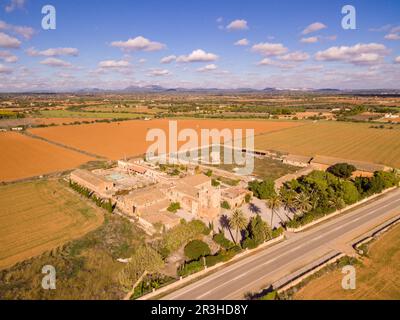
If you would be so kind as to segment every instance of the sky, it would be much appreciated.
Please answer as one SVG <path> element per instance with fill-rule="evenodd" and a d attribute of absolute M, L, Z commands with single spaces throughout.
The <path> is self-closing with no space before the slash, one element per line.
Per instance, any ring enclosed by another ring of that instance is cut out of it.
<path fill-rule="evenodd" d="M 187 88 L 326 88 L 353 89 L 400 88 L 400 0 L 319 0 L 204 0 L 200 1 L 184 0 L 0 0 L 0 92 L 16 92 L 32 90 L 73 90 L 85 88 L 120 89 L 130 86 L 159 85 L 170 88 L 182 87 Z M 42 26 L 44 15 L 41 10 L 46 4 L 55 7 L 56 29 L 45 30 Z M 355 29 L 344 29 L 342 7 L 350 4 L 355 10 Z"/>

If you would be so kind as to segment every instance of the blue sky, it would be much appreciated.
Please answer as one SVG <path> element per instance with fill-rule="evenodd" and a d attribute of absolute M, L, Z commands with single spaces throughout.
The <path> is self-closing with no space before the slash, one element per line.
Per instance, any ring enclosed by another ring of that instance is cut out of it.
<path fill-rule="evenodd" d="M 131 85 L 159 84 L 168 87 L 212 87 L 227 88 L 250 87 L 258 88 L 271 87 L 298 88 L 399 88 L 400 72 L 400 0 L 321 1 L 269 0 L 170 1 L 86 0 L 0 0 L 0 91 L 18 91 L 44 89 L 68 90 L 88 87 L 107 88 L 121 88 Z M 43 5 L 52 4 L 56 9 L 57 30 L 43 30 L 41 26 Z M 348 3 L 356 8 L 357 30 L 343 30 L 341 8 Z"/>

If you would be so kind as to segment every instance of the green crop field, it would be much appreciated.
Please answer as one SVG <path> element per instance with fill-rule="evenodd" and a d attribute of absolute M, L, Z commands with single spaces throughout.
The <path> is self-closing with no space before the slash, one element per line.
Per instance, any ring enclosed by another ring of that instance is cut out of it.
<path fill-rule="evenodd" d="M 306 125 L 290 128 L 283 130 L 259 135 L 255 139 L 255 148 L 263 150 L 273 150 L 308 156 L 320 155 L 329 156 L 388 165 L 399 168 L 400 166 L 400 127 L 395 125 L 391 128 L 388 124 L 384 129 L 371 128 L 371 124 L 357 123 L 326 122 L 310 123 Z"/>

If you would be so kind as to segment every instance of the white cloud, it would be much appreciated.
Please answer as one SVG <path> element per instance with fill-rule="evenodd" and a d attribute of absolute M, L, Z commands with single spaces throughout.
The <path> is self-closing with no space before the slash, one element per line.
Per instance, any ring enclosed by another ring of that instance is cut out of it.
<path fill-rule="evenodd" d="M 160 42 L 151 41 L 148 39 L 141 36 L 137 36 L 139 37 L 129 39 L 126 41 L 115 41 L 111 43 L 111 46 L 120 48 L 120 49 L 128 51 L 158 51 L 163 49 L 166 47 L 165 44 L 159 43 Z"/>
<path fill-rule="evenodd" d="M 283 44 L 277 43 L 259 43 L 252 46 L 252 51 L 261 54 L 265 56 L 276 56 L 281 55 L 287 53 L 288 49 Z"/>
<path fill-rule="evenodd" d="M 363 44 L 360 43 L 351 47 L 346 46 L 336 47 L 332 47 L 324 51 L 317 52 L 315 56 L 316 60 L 321 61 L 341 61 L 349 63 L 358 64 L 373 64 L 380 63 L 389 51 L 384 45 L 375 43 Z"/>
<path fill-rule="evenodd" d="M 261 66 L 268 66 L 277 67 L 283 69 L 291 69 L 295 67 L 295 65 L 293 64 L 280 63 L 280 62 L 273 60 L 269 58 L 265 58 L 259 62 L 258 65 Z"/>
<path fill-rule="evenodd" d="M 160 63 L 164 64 L 168 64 L 176 60 L 177 57 L 174 55 L 171 55 L 167 56 L 161 59 L 160 62 Z"/>
<path fill-rule="evenodd" d="M 285 61 L 298 62 L 302 62 L 307 60 L 310 58 L 309 54 L 304 52 L 298 51 L 284 55 L 277 58 L 280 60 Z"/>
<path fill-rule="evenodd" d="M 116 69 L 125 68 L 130 66 L 130 64 L 128 61 L 124 60 L 105 60 L 100 62 L 99 62 L 98 66 L 101 68 L 106 69 Z"/>
<path fill-rule="evenodd" d="M 387 40 L 400 40 L 400 35 L 395 33 L 389 33 L 391 34 L 387 34 L 384 38 Z"/>
<path fill-rule="evenodd" d="M 33 28 L 25 26 L 22 26 L 9 24 L 4 21 L 0 20 L 0 30 L 6 31 L 6 30 L 23 37 L 26 39 L 31 39 L 35 32 Z"/>
<path fill-rule="evenodd" d="M 176 58 L 177 63 L 178 62 L 182 62 L 186 63 L 191 62 L 203 62 L 214 61 L 218 59 L 218 55 L 212 53 L 208 53 L 201 49 L 196 49 L 198 50 L 194 50 L 191 54 L 187 55 L 182 55 Z"/>
<path fill-rule="evenodd" d="M 318 37 L 308 37 L 306 38 L 302 38 L 300 41 L 300 42 L 305 43 L 317 43 L 319 39 Z"/>
<path fill-rule="evenodd" d="M 0 51 L 0 59 L 4 61 L 5 62 L 10 63 L 14 63 L 18 61 L 18 57 L 12 54 L 8 51 Z"/>
<path fill-rule="evenodd" d="M 317 22 L 313 23 L 308 26 L 303 30 L 302 34 L 305 35 L 322 30 L 323 29 L 327 28 L 328 27 L 324 24 L 320 22 Z"/>
<path fill-rule="evenodd" d="M 208 65 L 204 66 L 206 67 L 198 68 L 197 71 L 200 72 L 204 72 L 213 71 L 217 69 L 218 67 L 214 64 L 210 64 Z"/>
<path fill-rule="evenodd" d="M 5 10 L 8 14 L 16 9 L 23 9 L 25 4 L 25 0 L 11 0 L 9 4 L 6 7 L 5 5 Z"/>
<path fill-rule="evenodd" d="M 139 63 L 143 64 L 144 63 L 147 61 L 146 59 L 142 58 L 140 60 L 139 58 Z"/>
<path fill-rule="evenodd" d="M 8 74 L 12 73 L 13 70 L 12 69 L 1 64 L 0 65 L 0 74 Z"/>
<path fill-rule="evenodd" d="M 400 26 L 396 26 L 398 27 L 394 27 L 391 29 L 391 33 L 400 33 Z"/>
<path fill-rule="evenodd" d="M 400 56 L 399 56 L 395 58 L 395 63 L 399 63 L 400 65 Z"/>
<path fill-rule="evenodd" d="M 149 76 L 166 76 L 170 74 L 170 71 L 166 69 L 153 69 L 149 74 Z"/>
<path fill-rule="evenodd" d="M 60 59 L 54 58 L 47 58 L 40 62 L 40 64 L 45 65 L 52 67 L 71 67 L 72 65 L 70 63 Z"/>
<path fill-rule="evenodd" d="M 236 30 L 245 30 L 249 29 L 248 25 L 246 20 L 240 19 L 233 21 L 227 25 L 226 29 L 231 31 Z"/>
<path fill-rule="evenodd" d="M 46 50 L 40 51 L 39 51 L 34 48 L 30 48 L 26 50 L 26 53 L 30 56 L 40 56 L 51 57 L 64 56 L 62 55 L 69 56 L 77 56 L 80 54 L 79 53 L 78 49 L 74 48 L 50 48 Z"/>
<path fill-rule="evenodd" d="M 379 27 L 375 28 L 370 28 L 369 31 L 374 32 L 379 32 L 388 31 L 392 26 L 389 24 Z"/>
<path fill-rule="evenodd" d="M 0 32 L 0 47 L 7 48 L 13 48 L 15 49 L 20 47 L 21 43 L 19 40 L 6 34 L 2 32 Z"/>
<path fill-rule="evenodd" d="M 235 42 L 234 45 L 237 46 L 245 46 L 249 45 L 249 41 L 245 38 L 243 39 L 241 39 Z"/>

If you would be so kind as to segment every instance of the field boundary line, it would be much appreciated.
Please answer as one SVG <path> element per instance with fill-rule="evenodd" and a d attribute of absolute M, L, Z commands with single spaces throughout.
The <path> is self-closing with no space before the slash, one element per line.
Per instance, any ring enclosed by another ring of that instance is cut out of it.
<path fill-rule="evenodd" d="M 90 157 L 102 160 L 108 160 L 105 157 L 95 154 L 89 152 L 73 147 L 57 142 L 53 141 L 43 137 L 38 136 L 30 132 L 26 131 L 20 134 L 26 135 L 26 136 L 31 138 L 40 140 L 57 146 L 71 151 L 77 152 Z"/>

